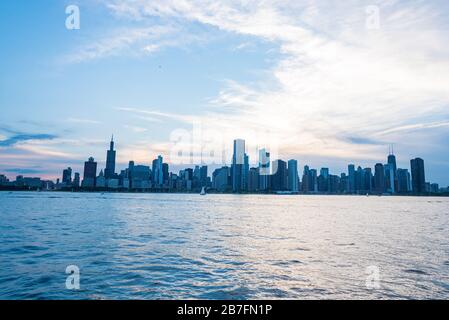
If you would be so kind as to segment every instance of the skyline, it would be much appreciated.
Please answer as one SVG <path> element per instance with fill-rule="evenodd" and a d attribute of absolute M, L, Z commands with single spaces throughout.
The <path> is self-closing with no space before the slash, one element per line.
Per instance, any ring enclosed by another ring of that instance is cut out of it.
<path fill-rule="evenodd" d="M 9 176 L 21 174 L 58 178 L 65 165 L 81 163 L 91 154 L 104 167 L 104 140 L 112 131 L 120 135 L 117 166 L 124 169 L 130 157 L 143 164 L 160 154 L 169 159 L 166 151 L 171 149 L 170 135 L 177 129 L 191 130 L 195 123 L 200 123 L 206 132 L 220 132 L 222 141 L 230 141 L 236 136 L 244 138 L 253 150 L 260 141 L 253 132 L 265 131 L 279 143 L 279 158 L 298 160 L 300 164 L 308 163 L 318 168 L 332 163 L 331 171 L 342 172 L 348 163 L 359 163 L 363 167 L 368 167 L 383 159 L 389 145 L 394 143 L 400 167 L 409 167 L 408 160 L 419 156 L 425 159 L 428 178 L 444 186 L 449 184 L 449 152 L 446 145 L 449 134 L 449 67 L 448 20 L 449 5 L 444 1 L 376 1 L 380 19 L 378 28 L 368 27 L 370 1 L 350 1 L 337 6 L 330 1 L 310 1 L 300 4 L 295 1 L 276 2 L 230 1 L 215 7 L 212 1 L 66 1 L 44 0 L 37 3 L 22 0 L 0 3 L 0 26 L 2 51 L 0 55 L 0 108 L 3 122 L 0 126 L 0 172 Z M 81 30 L 65 29 L 66 6 L 78 4 L 81 14 Z M 232 146 L 227 145 L 229 155 Z"/>
<path fill-rule="evenodd" d="M 202 192 L 207 189 L 217 192 L 248 193 L 277 193 L 282 192 L 310 194 L 364 194 L 417 195 L 442 194 L 448 191 L 449 186 L 440 188 L 439 184 L 426 178 L 425 161 L 421 158 L 410 159 L 410 167 L 404 168 L 399 167 L 393 147 L 391 146 L 385 163 L 380 162 L 365 168 L 351 163 L 347 165 L 347 170 L 339 175 L 332 174 L 328 166 L 318 170 L 305 163 L 302 178 L 298 169 L 298 161 L 294 159 L 282 160 L 265 148 L 257 150 L 257 159 L 251 162 L 245 139 L 233 139 L 232 165 L 222 164 L 213 164 L 212 168 L 217 167 L 210 176 L 208 163 L 203 163 L 175 171 L 160 155 L 148 165 L 129 160 L 127 168 L 116 171 L 116 159 L 117 153 L 113 134 L 106 153 L 106 167 L 100 167 L 92 155 L 85 161 L 82 176 L 81 171 L 73 170 L 71 166 L 65 168 L 62 172 L 62 179 L 50 180 L 20 175 L 14 180 L 9 180 L 7 176 L 0 174 L 0 186 L 9 190 L 28 188 L 71 191 L 78 190 L 97 190 L 147 192 L 194 192 L 203 188 Z"/>

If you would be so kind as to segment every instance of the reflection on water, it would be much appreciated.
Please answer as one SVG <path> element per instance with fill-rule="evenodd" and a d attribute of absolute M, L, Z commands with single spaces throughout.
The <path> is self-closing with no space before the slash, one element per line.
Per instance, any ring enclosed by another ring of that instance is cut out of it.
<path fill-rule="evenodd" d="M 0 193 L 0 298 L 7 299 L 282 299 L 309 299 L 314 298 L 337 299 L 368 299 L 449 298 L 449 199 L 384 197 L 215 195 L 143 194 L 13 193 Z M 81 271 L 81 287 L 78 292 L 65 289 L 67 265 L 77 265 Z M 380 289 L 367 289 L 368 268 L 375 266 L 379 269 Z"/>

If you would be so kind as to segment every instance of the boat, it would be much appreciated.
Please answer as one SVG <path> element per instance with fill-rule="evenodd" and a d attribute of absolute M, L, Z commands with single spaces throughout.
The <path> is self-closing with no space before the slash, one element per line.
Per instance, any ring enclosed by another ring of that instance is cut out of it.
<path fill-rule="evenodd" d="M 205 187 L 202 187 L 202 189 L 200 195 L 204 196 L 205 194 L 206 196 L 206 192 Z"/>

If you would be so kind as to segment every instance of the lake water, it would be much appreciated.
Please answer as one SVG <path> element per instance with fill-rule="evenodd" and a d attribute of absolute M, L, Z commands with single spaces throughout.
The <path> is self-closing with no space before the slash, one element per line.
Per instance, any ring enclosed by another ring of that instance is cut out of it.
<path fill-rule="evenodd" d="M 449 299 L 449 198 L 410 198 L 388 197 L 216 195 L 144 194 L 16 193 L 0 192 L 0 299 L 300 299 Z M 80 290 L 66 289 L 66 268 L 74 264 L 80 269 Z"/>

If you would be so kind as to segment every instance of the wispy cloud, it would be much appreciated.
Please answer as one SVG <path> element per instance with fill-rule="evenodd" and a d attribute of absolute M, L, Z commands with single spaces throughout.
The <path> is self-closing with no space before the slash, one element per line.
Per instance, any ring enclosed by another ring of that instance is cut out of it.
<path fill-rule="evenodd" d="M 210 104 L 215 106 L 212 113 L 202 114 L 203 123 L 217 129 L 232 126 L 231 135 L 244 137 L 249 126 L 259 126 L 276 133 L 279 137 L 281 146 L 288 153 L 357 157 L 361 154 L 379 154 L 384 151 L 383 143 L 397 142 L 390 127 L 399 123 L 410 123 L 415 119 L 428 116 L 436 112 L 446 115 L 449 102 L 449 47 L 447 43 L 447 4 L 443 9 L 436 3 L 417 1 L 375 1 L 380 11 L 380 29 L 372 30 L 366 27 L 368 2 L 356 1 L 335 2 L 331 1 L 229 1 L 218 3 L 214 1 L 169 1 L 145 0 L 133 1 L 115 0 L 109 2 L 109 8 L 119 15 L 137 21 L 159 17 L 166 21 L 175 20 L 179 23 L 198 23 L 227 32 L 266 40 L 279 48 L 279 58 L 269 71 L 271 87 L 261 89 L 255 86 L 231 81 Z M 367 140 L 379 132 L 384 132 L 381 140 Z M 347 131 L 359 138 L 348 139 Z"/>
<path fill-rule="evenodd" d="M 20 133 L 22 134 L 17 134 L 9 137 L 0 141 L 0 147 L 9 147 L 14 146 L 20 143 L 29 141 L 40 140 L 51 140 L 57 138 L 57 136 L 50 134 L 34 134 Z"/>

